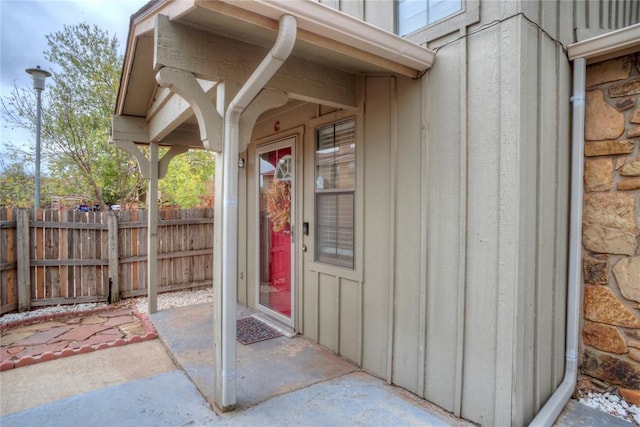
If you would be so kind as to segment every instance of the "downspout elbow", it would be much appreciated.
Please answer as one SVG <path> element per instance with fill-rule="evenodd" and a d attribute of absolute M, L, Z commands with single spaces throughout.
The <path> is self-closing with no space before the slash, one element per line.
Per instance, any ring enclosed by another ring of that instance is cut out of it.
<path fill-rule="evenodd" d="M 292 51 L 296 40 L 297 26 L 296 19 L 290 15 L 283 15 L 280 19 L 279 35 L 274 45 L 271 50 L 271 55 L 275 61 L 276 60 L 283 62 L 288 58 Z"/>
<path fill-rule="evenodd" d="M 265 86 L 282 65 L 291 53 L 295 44 L 297 32 L 297 26 L 296 19 L 290 15 L 283 15 L 280 19 L 280 25 L 277 39 L 273 47 L 246 82 L 229 105 L 227 109 L 227 116 L 229 116 L 229 120 L 238 120 L 244 110 Z"/>

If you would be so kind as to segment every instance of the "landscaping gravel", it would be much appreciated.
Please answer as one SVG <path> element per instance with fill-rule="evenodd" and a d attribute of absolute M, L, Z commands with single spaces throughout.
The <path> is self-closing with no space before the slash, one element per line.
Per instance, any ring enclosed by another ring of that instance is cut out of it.
<path fill-rule="evenodd" d="M 80 303 L 82 304 L 52 306 L 21 313 L 11 313 L 0 316 L 0 325 L 2 325 L 25 319 L 29 319 L 41 317 L 59 313 L 67 313 L 71 314 L 79 312 L 93 310 L 101 308 L 108 307 L 108 303 Z M 157 304 L 158 310 L 203 303 L 212 302 L 213 298 L 213 291 L 211 287 L 206 289 L 182 291 L 159 294 Z M 147 297 L 138 297 L 122 300 L 117 306 L 122 306 L 135 307 L 138 312 L 143 313 L 148 313 L 148 302 Z"/>
<path fill-rule="evenodd" d="M 579 402 L 588 406 L 602 411 L 640 426 L 640 409 L 635 405 L 628 404 L 623 398 L 615 394 L 607 392 L 603 393 L 594 392 L 590 392 L 578 400 Z"/>
<path fill-rule="evenodd" d="M 158 295 L 157 306 L 158 310 L 204 303 L 213 302 L 213 288 L 206 288 L 206 289 L 187 291 L 164 293 Z M 148 313 L 148 301 L 146 297 L 141 297 L 133 299 L 138 312 L 143 313 Z"/>

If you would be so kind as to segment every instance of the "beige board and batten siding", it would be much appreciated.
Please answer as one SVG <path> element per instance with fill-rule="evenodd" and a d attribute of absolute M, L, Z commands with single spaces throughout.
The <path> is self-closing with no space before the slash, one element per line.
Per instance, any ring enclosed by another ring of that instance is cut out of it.
<path fill-rule="evenodd" d="M 575 5 L 568 2 L 518 3 L 475 2 L 475 19 L 458 19 L 459 26 L 437 40 L 415 40 L 433 47 L 452 42 L 438 51 L 435 65 L 422 80 L 382 77 L 366 77 L 362 122 L 364 134 L 357 153 L 362 165 L 362 210 L 355 219 L 365 227 L 357 248 L 363 250 L 362 281 L 334 273 L 305 268 L 300 277 L 301 312 L 299 327 L 303 334 L 359 363 L 366 370 L 414 392 L 467 419 L 487 425 L 526 425 L 552 392 L 563 376 L 568 214 L 570 65 L 560 46 L 519 13 L 540 24 L 550 36 L 565 43 L 570 40 Z M 306 122 L 317 116 L 317 106 L 307 111 L 306 106 L 279 116 L 283 130 L 304 125 L 305 181 L 313 180 L 313 132 Z M 272 133 L 273 120 L 259 123 L 253 137 L 264 137 Z M 350 7 L 374 23 L 370 1 L 357 8 L 352 1 Z M 312 187 L 305 186 L 305 209 L 312 203 Z M 498 18 L 505 21 L 465 37 Z M 247 223 L 247 236 L 255 235 Z M 304 221 L 313 213 L 305 211 Z"/>
<path fill-rule="evenodd" d="M 427 167 L 427 313 L 425 398 L 482 425 L 526 425 L 560 381 L 563 375 L 569 156 L 569 63 L 559 47 L 519 15 L 439 49 L 436 61 L 425 80 Z M 486 8 L 487 20 L 517 12 L 501 10 L 495 4 Z M 432 47 L 465 35 L 465 29 L 432 43 Z"/>
<path fill-rule="evenodd" d="M 557 42 L 571 43 L 574 20 L 585 16 L 584 4 L 568 2 L 465 2 L 473 7 L 449 23 L 447 32 L 419 32 L 409 37 L 432 48 L 452 42 L 438 51 L 434 67 L 420 80 L 378 76 L 365 78 L 363 112 L 357 116 L 364 132 L 358 146 L 361 204 L 355 221 L 364 227 L 355 249 L 363 254 L 362 266 L 347 275 L 305 259 L 299 279 L 301 317 L 298 326 L 304 335 L 359 363 L 365 370 L 408 389 L 465 418 L 486 425 L 525 425 L 544 403 L 563 377 L 568 225 L 570 64 Z M 303 106 L 260 122 L 253 135 L 258 139 L 270 135 L 276 117 L 284 130 L 304 125 L 304 214 L 298 220 L 313 221 L 313 131 L 310 123 L 322 115 L 322 108 Z M 390 30 L 389 16 L 393 16 L 392 2 L 341 2 L 334 5 Z M 255 232 L 247 222 L 248 247 Z M 503 22 L 483 28 L 497 19 Z"/>
<path fill-rule="evenodd" d="M 424 397 L 464 417 L 485 424 L 526 424 L 563 376 L 563 367 L 567 218 L 568 205 L 569 91 L 570 69 L 561 49 L 522 17 L 516 16 L 492 28 L 452 43 L 438 52 L 436 62 L 425 78 L 424 95 L 425 192 L 426 248 L 426 316 Z M 497 18 L 504 18 L 521 11 L 512 5 L 483 4 L 483 21 L 468 24 L 473 30 Z M 549 27 L 562 29 L 561 18 L 573 12 L 556 3 L 554 7 L 536 11 Z M 464 27 L 429 45 L 433 47 L 467 34 Z M 394 370 L 394 382 L 412 389 L 414 384 L 399 382 L 401 375 Z M 399 118 L 398 129 L 406 129 L 408 123 Z M 399 94 L 397 105 L 407 103 Z M 403 286 L 397 281 L 396 290 Z"/>
<path fill-rule="evenodd" d="M 324 266 L 305 258 L 298 287 L 302 312 L 297 327 L 305 336 L 360 364 L 365 370 L 412 391 L 465 418 L 488 425 L 526 423 L 563 376 L 564 308 L 568 154 L 568 67 L 555 45 L 517 18 L 470 39 L 464 39 L 442 49 L 435 67 L 421 80 L 386 77 L 365 78 L 363 114 L 357 117 L 364 130 L 357 149 L 362 181 L 357 186 L 363 200 L 355 221 L 363 226 L 355 251 L 363 255 L 362 269 L 350 272 Z M 254 140 L 272 135 L 275 120 L 284 130 L 304 125 L 304 215 L 297 220 L 313 222 L 313 128 L 318 106 L 305 106 L 263 119 L 254 129 Z M 247 239 L 246 278 L 255 277 L 256 230 L 250 218 L 244 223 Z M 254 146 L 247 151 L 247 212 L 255 212 Z M 255 305 L 255 284 L 248 278 L 245 294 L 248 304 Z M 540 95 L 536 89 L 544 79 L 551 89 Z M 528 55 L 514 47 L 529 41 Z M 567 76 L 558 84 L 555 76 L 559 71 Z M 526 104 L 515 101 L 524 95 L 530 99 Z M 500 42 L 512 38 L 511 47 Z M 527 76 L 514 71 L 527 69 Z M 312 249 L 311 237 L 304 242 Z M 544 56 L 544 67 L 536 61 Z"/>

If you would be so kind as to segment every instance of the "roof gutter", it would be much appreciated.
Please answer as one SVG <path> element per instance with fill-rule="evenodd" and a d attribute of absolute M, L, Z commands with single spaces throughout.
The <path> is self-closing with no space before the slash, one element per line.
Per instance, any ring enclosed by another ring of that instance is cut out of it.
<path fill-rule="evenodd" d="M 598 62 L 604 60 L 634 52 L 640 51 L 640 23 L 626 27 L 595 37 L 569 45 L 567 49 L 569 58 L 572 61 L 581 58 L 586 59 L 588 63 Z"/>
<path fill-rule="evenodd" d="M 316 1 L 302 0 L 277 1 L 271 0 L 250 0 L 246 1 L 226 0 L 219 0 L 240 9 L 276 20 L 281 16 L 286 14 L 295 17 L 300 31 L 305 31 L 358 49 L 398 63 L 422 72 L 428 70 L 433 65 L 435 58 L 435 52 L 411 41 L 403 38 Z"/>
<path fill-rule="evenodd" d="M 223 173 L 222 243 L 223 264 L 222 269 L 222 396 L 222 411 L 229 410 L 235 407 L 236 401 L 236 314 L 237 288 L 238 208 L 238 172 L 239 128 L 240 118 L 243 112 L 277 71 L 291 53 L 296 39 L 297 27 L 296 19 L 289 15 L 282 15 L 279 19 L 279 31 L 277 39 L 273 47 L 227 107 L 224 120 Z"/>

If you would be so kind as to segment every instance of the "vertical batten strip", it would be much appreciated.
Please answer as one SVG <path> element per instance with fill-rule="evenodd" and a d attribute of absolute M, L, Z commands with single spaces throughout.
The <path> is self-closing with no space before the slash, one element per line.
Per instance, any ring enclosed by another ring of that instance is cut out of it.
<path fill-rule="evenodd" d="M 428 126 L 428 121 L 426 116 L 428 91 L 427 89 L 429 76 L 425 76 L 421 81 L 421 111 L 420 118 L 421 122 L 420 143 L 420 177 L 422 185 L 420 187 L 420 254 L 419 258 L 420 262 L 419 278 L 418 282 L 419 290 L 419 335 L 418 360 L 419 364 L 418 369 L 418 388 L 421 397 L 427 398 L 426 381 L 426 372 L 427 354 L 426 350 L 427 342 L 427 296 L 428 264 L 428 240 L 427 236 L 428 230 L 428 199 L 429 195 L 428 176 L 428 146 L 427 142 L 428 134 L 427 130 Z"/>
<path fill-rule="evenodd" d="M 495 316 L 493 320 L 496 336 L 494 367 L 493 416 L 489 423 L 496 425 L 507 425 L 511 423 L 513 408 L 503 403 L 512 401 L 516 355 L 522 350 L 518 348 L 514 329 L 523 326 L 516 324 L 515 311 L 519 295 L 516 288 L 519 256 L 518 251 L 519 197 L 517 167 L 520 163 L 519 149 L 516 145 L 518 132 L 521 124 L 520 112 L 514 106 L 509 88 L 521 88 L 518 47 L 521 40 L 522 20 L 518 19 L 501 23 L 498 33 L 500 38 L 498 74 L 499 102 L 498 170 L 498 214 L 497 256 L 495 260 L 495 269 L 497 273 L 497 291 L 495 303 Z"/>
<path fill-rule="evenodd" d="M 342 300 L 343 300 L 342 291 L 343 285 L 341 277 L 335 275 L 334 280 L 335 280 L 336 294 L 335 296 L 336 300 L 336 306 L 338 309 L 336 315 L 337 318 L 335 323 L 336 333 L 336 351 L 338 354 L 342 354 L 341 339 L 341 324 L 342 318 L 341 314 Z"/>
<path fill-rule="evenodd" d="M 388 338 L 387 377 L 387 382 L 392 384 L 393 380 L 394 337 L 395 321 L 395 300 L 396 276 L 395 265 L 396 247 L 395 238 L 397 231 L 396 223 L 397 187 L 398 159 L 397 146 L 397 110 L 396 81 L 394 77 L 389 77 L 389 83 L 390 127 L 389 131 L 390 171 L 389 198 L 390 202 L 389 211 L 389 260 L 388 281 L 389 285 L 388 308 Z"/>
<path fill-rule="evenodd" d="M 468 125 L 468 39 L 463 37 L 459 45 L 459 51 L 460 62 L 465 65 L 461 67 L 459 79 L 460 87 L 460 152 L 459 168 L 460 172 L 459 215 L 459 248 L 456 314 L 456 350 L 454 396 L 454 414 L 461 417 L 462 409 L 463 381 L 464 371 L 465 329 L 466 281 L 467 266 L 466 259 L 467 204 L 468 200 L 467 188 L 468 184 Z M 466 27 L 462 27 L 460 32 L 460 36 L 466 35 Z"/>
<path fill-rule="evenodd" d="M 566 316 L 567 312 L 566 303 L 567 294 L 566 289 L 568 266 L 567 268 L 568 236 L 565 231 L 569 229 L 569 222 L 568 217 L 565 213 L 570 211 L 569 202 L 570 182 L 568 166 L 571 162 L 570 155 L 570 111 L 566 101 L 571 95 L 571 78 L 560 78 L 559 83 L 557 103 L 558 117 L 558 130 L 557 139 L 558 143 L 557 180 L 556 224 L 557 233 L 556 248 L 557 254 L 556 259 L 559 264 L 556 271 L 556 284 L 554 296 L 555 309 L 554 351 L 553 382 L 554 388 L 558 386 L 563 378 L 565 366 L 565 344 Z M 558 76 L 571 76 L 570 65 L 559 47 L 557 51 L 558 61 Z"/>

